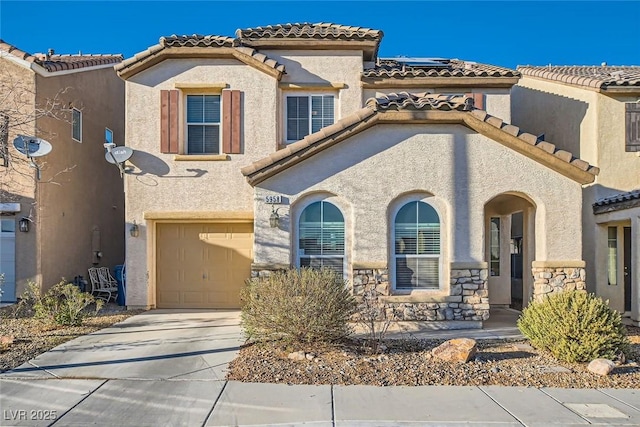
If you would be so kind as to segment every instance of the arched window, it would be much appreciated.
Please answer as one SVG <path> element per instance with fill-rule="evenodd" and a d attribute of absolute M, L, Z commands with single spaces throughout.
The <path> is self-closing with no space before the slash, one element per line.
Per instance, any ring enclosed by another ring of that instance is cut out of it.
<path fill-rule="evenodd" d="M 395 289 L 439 288 L 440 240 L 440 223 L 438 215 L 434 208 L 426 203 L 419 201 L 412 201 L 403 206 L 396 215 L 394 223 L 394 237 Z"/>
<path fill-rule="evenodd" d="M 318 201 L 307 206 L 303 211 L 299 220 L 299 242 L 298 249 L 299 267 L 319 268 L 328 267 L 343 275 L 345 228 L 343 215 L 337 207 L 327 201 Z"/>

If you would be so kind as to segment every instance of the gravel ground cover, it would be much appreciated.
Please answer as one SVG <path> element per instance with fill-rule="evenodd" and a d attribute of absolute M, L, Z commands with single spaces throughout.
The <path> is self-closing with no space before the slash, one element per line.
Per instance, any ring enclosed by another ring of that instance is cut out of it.
<path fill-rule="evenodd" d="M 631 357 L 623 363 L 619 363 L 611 375 L 604 377 L 588 372 L 585 364 L 559 362 L 549 355 L 532 348 L 523 340 L 478 341 L 478 352 L 474 360 L 464 364 L 443 362 L 431 356 L 431 350 L 444 341 L 419 339 L 385 340 L 385 349 L 379 354 L 372 354 L 359 340 L 347 340 L 337 344 L 312 343 L 307 345 L 296 345 L 279 342 L 249 343 L 242 347 L 237 358 L 231 363 L 227 379 L 240 381 L 297 384 L 363 384 L 380 386 L 453 385 L 491 385 L 578 388 L 640 388 L 640 337 L 640 328 L 626 327 L 632 346 Z M 12 307 L 0 308 L 0 336 L 13 336 L 15 341 L 0 352 L 0 372 L 14 368 L 64 342 L 112 325 L 142 311 L 125 309 L 114 304 L 108 304 L 94 317 L 87 318 L 84 325 L 77 327 L 56 327 L 24 315 L 16 317 Z M 308 355 L 304 361 L 289 360 L 288 354 L 302 350 Z"/>
<path fill-rule="evenodd" d="M 0 336 L 12 336 L 15 341 L 7 346 L 0 346 L 0 372 L 12 369 L 45 352 L 63 343 L 79 336 L 88 334 L 110 326 L 131 316 L 142 312 L 142 310 L 127 310 L 115 304 L 106 304 L 96 316 L 87 318 L 82 326 L 70 327 L 63 327 L 55 325 L 49 325 L 39 320 L 30 317 L 31 313 L 16 313 L 16 305 L 0 308 Z"/>
<path fill-rule="evenodd" d="M 385 340 L 386 349 L 379 354 L 370 354 L 360 341 L 351 340 L 332 345 L 314 343 L 307 345 L 293 345 L 280 342 L 250 343 L 242 347 L 238 357 L 231 363 L 228 379 L 247 382 L 259 382 L 297 384 L 322 384 L 394 386 L 443 385 L 469 386 L 488 385 L 575 388 L 640 388 L 640 367 L 636 360 L 640 362 L 640 328 L 628 327 L 628 334 L 632 344 L 631 358 L 623 363 L 619 362 L 611 375 L 603 377 L 587 371 L 587 364 L 559 362 L 551 356 L 533 349 L 524 341 L 478 341 L 478 350 L 475 360 L 463 364 L 443 362 L 431 356 L 431 350 L 445 340 Z M 297 351 L 303 351 L 308 354 L 305 360 L 290 360 L 287 355 Z"/>

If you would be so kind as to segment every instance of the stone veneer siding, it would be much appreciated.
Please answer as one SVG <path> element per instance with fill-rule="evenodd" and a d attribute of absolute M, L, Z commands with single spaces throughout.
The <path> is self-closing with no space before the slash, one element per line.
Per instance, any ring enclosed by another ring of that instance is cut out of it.
<path fill-rule="evenodd" d="M 532 270 L 534 281 L 533 297 L 534 301 L 541 301 L 546 296 L 565 291 L 578 290 L 586 292 L 586 282 L 585 284 L 586 273 L 585 268 L 579 267 L 533 267 Z"/>
<path fill-rule="evenodd" d="M 361 295 L 367 288 L 374 287 L 378 296 L 377 301 L 379 308 L 378 320 L 411 321 L 426 321 L 465 320 L 480 321 L 489 319 L 488 276 L 488 269 L 469 269 L 451 270 L 450 296 L 435 296 L 427 302 L 398 302 L 388 301 L 383 297 L 392 295 L 389 279 L 388 269 L 353 269 L 353 291 L 356 296 Z"/>

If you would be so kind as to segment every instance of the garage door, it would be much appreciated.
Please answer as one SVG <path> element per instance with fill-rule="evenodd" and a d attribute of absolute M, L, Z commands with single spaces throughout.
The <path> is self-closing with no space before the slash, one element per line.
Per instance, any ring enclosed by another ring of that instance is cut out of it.
<path fill-rule="evenodd" d="M 251 272 L 253 237 L 253 225 L 248 223 L 244 224 L 204 223 L 162 223 L 157 225 L 156 279 L 156 307 L 161 308 L 240 308 L 240 291 Z"/>

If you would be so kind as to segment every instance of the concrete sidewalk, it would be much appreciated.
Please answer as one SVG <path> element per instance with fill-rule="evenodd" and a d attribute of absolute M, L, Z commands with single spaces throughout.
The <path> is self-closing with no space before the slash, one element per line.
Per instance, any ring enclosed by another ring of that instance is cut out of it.
<path fill-rule="evenodd" d="M 77 380 L 73 379 L 21 380 L 2 378 L 0 384 L 2 399 L 1 426 L 82 426 L 86 425 L 134 427 L 153 426 L 188 426 L 281 425 L 354 426 L 408 425 L 433 426 L 519 426 L 640 425 L 640 390 L 575 390 L 544 388 L 427 386 L 419 387 L 331 386 L 292 386 L 281 384 L 263 384 L 202 380 Z"/>
<path fill-rule="evenodd" d="M 68 342 L 11 371 L 0 374 L 0 426 L 159 426 L 297 425 L 308 424 L 323 426 L 382 426 L 386 425 L 437 426 L 517 426 L 640 425 L 640 390 L 571 390 L 548 388 L 426 386 L 422 387 L 394 387 L 266 384 L 244 383 L 224 380 L 228 364 L 236 355 L 242 342 L 238 311 L 154 310 L 130 318 L 120 324 Z M 443 338 L 444 333 L 481 339 L 509 336 L 514 331 L 516 314 L 505 312 L 501 321 L 498 315 L 486 330 L 460 331 L 412 331 L 413 336 Z"/>

